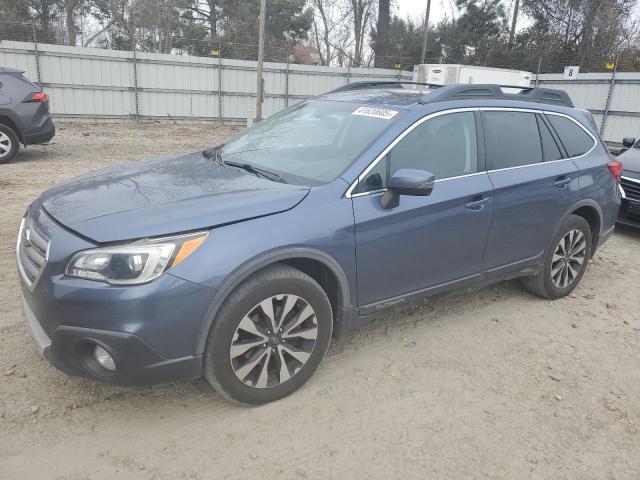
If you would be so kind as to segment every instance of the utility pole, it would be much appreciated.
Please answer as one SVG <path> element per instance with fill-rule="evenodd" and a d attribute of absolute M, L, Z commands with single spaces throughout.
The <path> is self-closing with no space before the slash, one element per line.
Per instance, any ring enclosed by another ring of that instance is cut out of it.
<path fill-rule="evenodd" d="M 519 9 L 519 5 L 520 1 L 518 0 L 514 0 L 514 6 L 512 22 L 509 38 L 509 42 L 508 44 L 510 49 L 513 45 L 514 39 L 518 13 Z"/>
<path fill-rule="evenodd" d="M 263 73 L 264 51 L 265 32 L 266 12 L 266 0 L 261 0 L 260 3 L 259 26 L 258 58 L 257 65 L 257 83 L 256 90 L 257 94 L 256 99 L 256 120 L 260 121 L 262 118 L 263 88 Z"/>
<path fill-rule="evenodd" d="M 431 0 L 427 0 L 427 4 L 424 25 L 424 32 L 420 63 L 423 64 L 425 63 L 427 47 L 428 31 L 430 12 Z"/>

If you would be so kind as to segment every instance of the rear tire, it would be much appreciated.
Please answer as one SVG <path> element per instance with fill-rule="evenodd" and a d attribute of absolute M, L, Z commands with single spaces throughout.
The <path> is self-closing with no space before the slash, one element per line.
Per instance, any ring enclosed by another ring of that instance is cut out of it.
<path fill-rule="evenodd" d="M 203 374 L 216 391 L 231 401 L 251 405 L 263 404 L 283 398 L 301 387 L 313 374 L 327 352 L 332 334 L 333 318 L 331 305 L 325 292 L 315 280 L 295 268 L 282 264 L 275 264 L 259 272 L 240 285 L 226 300 L 218 312 L 208 336 L 203 362 Z"/>
<path fill-rule="evenodd" d="M 536 276 L 523 278 L 523 283 L 526 289 L 534 294 L 547 299 L 557 299 L 568 295 L 576 288 L 585 272 L 592 250 L 592 233 L 588 222 L 581 217 L 571 214 L 563 221 L 545 253 L 542 267 Z"/>
<path fill-rule="evenodd" d="M 19 138 L 12 128 L 4 124 L 0 124 L 0 164 L 8 163 L 16 156 L 19 150 Z"/>

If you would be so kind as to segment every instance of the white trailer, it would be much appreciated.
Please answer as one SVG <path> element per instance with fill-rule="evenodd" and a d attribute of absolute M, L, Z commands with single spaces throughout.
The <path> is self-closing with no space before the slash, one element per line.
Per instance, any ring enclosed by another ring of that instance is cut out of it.
<path fill-rule="evenodd" d="M 495 84 L 524 87 L 530 87 L 534 75 L 530 72 L 488 67 L 472 66 L 456 64 L 421 64 L 414 66 L 413 81 L 423 83 L 430 83 L 439 85 L 460 84 Z"/>

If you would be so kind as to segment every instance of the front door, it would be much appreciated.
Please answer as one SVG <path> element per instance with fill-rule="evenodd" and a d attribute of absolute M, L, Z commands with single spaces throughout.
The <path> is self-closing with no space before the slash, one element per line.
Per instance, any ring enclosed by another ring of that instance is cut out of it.
<path fill-rule="evenodd" d="M 481 274 L 482 260 L 490 222 L 492 205 L 492 187 L 478 154 L 475 116 L 473 112 L 459 112 L 437 115 L 422 121 L 396 143 L 362 180 L 352 194 L 355 223 L 358 299 L 360 314 L 366 314 L 406 301 L 412 294 L 419 295 L 426 289 L 455 283 Z M 400 168 L 422 169 L 436 175 L 436 182 L 430 197 L 401 196 L 398 207 L 386 209 L 381 206 L 380 200 L 389 177 Z"/>

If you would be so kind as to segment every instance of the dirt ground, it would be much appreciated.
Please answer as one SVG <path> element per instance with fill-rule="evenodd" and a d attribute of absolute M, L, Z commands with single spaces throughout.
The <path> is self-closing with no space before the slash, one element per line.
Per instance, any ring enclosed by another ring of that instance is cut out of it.
<path fill-rule="evenodd" d="M 640 471 L 640 232 L 621 228 L 593 260 L 579 288 L 570 297 L 550 303 L 527 294 L 518 281 L 396 312 L 351 335 L 343 345 L 334 346 L 315 376 L 301 391 L 279 402 L 256 408 L 242 408 L 222 400 L 202 379 L 149 388 L 123 388 L 66 376 L 40 358 L 25 328 L 20 310 L 14 248 L 20 218 L 26 207 L 45 187 L 100 166 L 215 145 L 238 129 L 205 125 L 142 124 L 96 125 L 61 123 L 51 145 L 30 147 L 12 164 L 0 166 L 0 479 L 243 479 L 247 478 L 370 479 L 639 479 Z"/>

